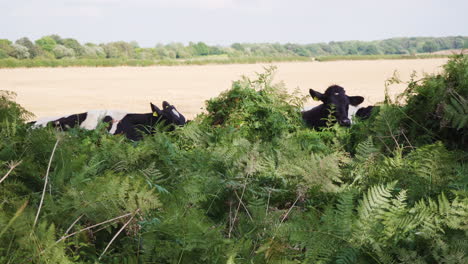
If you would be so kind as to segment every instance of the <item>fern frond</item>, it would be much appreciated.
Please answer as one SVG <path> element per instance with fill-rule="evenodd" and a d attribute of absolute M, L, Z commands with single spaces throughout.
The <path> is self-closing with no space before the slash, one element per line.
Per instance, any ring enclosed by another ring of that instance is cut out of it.
<path fill-rule="evenodd" d="M 358 213 L 359 217 L 362 221 L 366 221 L 366 219 L 374 218 L 376 215 L 380 214 L 382 210 L 389 208 L 390 204 L 391 192 L 397 183 L 395 182 L 391 183 L 386 185 L 387 186 L 382 185 L 378 185 L 370 188 L 361 201 L 358 208 Z"/>
<path fill-rule="evenodd" d="M 460 95 L 454 92 L 453 92 L 450 98 L 449 102 L 445 107 L 445 116 L 450 125 L 458 130 L 465 128 L 468 128 L 468 99 L 464 98 Z"/>

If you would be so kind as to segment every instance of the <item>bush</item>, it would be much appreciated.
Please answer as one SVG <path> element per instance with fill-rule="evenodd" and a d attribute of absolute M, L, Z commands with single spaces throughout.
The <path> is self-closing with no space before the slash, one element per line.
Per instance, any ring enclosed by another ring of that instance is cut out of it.
<path fill-rule="evenodd" d="M 9 55 L 15 58 L 20 59 L 26 59 L 30 57 L 30 54 L 27 47 L 17 44 L 13 44 L 11 45 L 13 49 L 11 53 Z"/>
<path fill-rule="evenodd" d="M 238 129 L 244 136 L 248 137 L 254 135 L 264 140 L 277 138 L 283 134 L 292 132 L 302 125 L 300 115 L 300 110 L 302 106 L 302 101 L 294 96 L 289 95 L 281 85 L 271 85 L 271 79 L 274 68 L 268 68 L 264 74 L 258 75 L 258 80 L 253 81 L 247 78 L 233 83 L 232 89 L 223 93 L 218 97 L 207 101 L 207 109 L 208 113 L 207 120 L 210 124 L 214 125 L 229 126 Z"/>
<path fill-rule="evenodd" d="M 426 77 L 421 81 L 412 81 L 403 95 L 406 99 L 407 103 L 403 110 L 405 117 L 402 118 L 402 127 L 406 132 L 410 139 L 418 144 L 430 143 L 440 139 L 450 146 L 456 148 L 468 150 L 468 57 L 462 56 L 458 56 L 451 60 L 444 66 L 445 72 L 439 75 Z"/>

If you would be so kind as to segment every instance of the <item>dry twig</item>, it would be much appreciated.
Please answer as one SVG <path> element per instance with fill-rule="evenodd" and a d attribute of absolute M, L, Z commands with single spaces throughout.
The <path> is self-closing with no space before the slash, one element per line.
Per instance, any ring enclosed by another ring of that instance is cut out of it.
<path fill-rule="evenodd" d="M 43 191 L 42 194 L 38 210 L 33 224 L 33 230 L 37 222 L 42 206 L 45 195 L 46 187 L 47 189 L 48 177 L 49 173 L 51 164 L 53 159 L 53 157 L 57 147 L 60 140 L 58 138 L 55 144 L 49 161 L 48 166 L 46 173 Z"/>
<path fill-rule="evenodd" d="M 21 164 L 22 161 L 17 161 L 19 162 L 11 162 L 9 165 L 10 168 L 8 172 L 0 179 L 0 183 L 4 181 L 9 175 L 17 166 Z"/>
<path fill-rule="evenodd" d="M 132 216 L 122 227 L 114 236 L 106 247 L 103 252 L 98 259 L 100 260 L 102 257 L 106 252 L 110 246 L 117 237 L 125 228 L 133 219 L 137 213 L 138 213 L 140 209 L 137 209 L 133 214 Z"/>

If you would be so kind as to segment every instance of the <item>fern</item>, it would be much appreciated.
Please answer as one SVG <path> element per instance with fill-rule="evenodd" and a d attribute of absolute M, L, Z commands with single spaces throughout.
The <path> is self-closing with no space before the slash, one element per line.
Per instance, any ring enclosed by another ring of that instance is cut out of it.
<path fill-rule="evenodd" d="M 350 264 L 357 263 L 358 255 L 359 257 L 359 252 L 357 249 L 353 248 L 344 248 L 343 250 L 337 253 L 337 256 L 335 262 L 337 264 Z"/>
<path fill-rule="evenodd" d="M 450 98 L 448 103 L 445 107 L 445 116 L 450 125 L 458 130 L 468 128 L 468 99 L 462 97 L 461 95 L 454 92 Z"/>

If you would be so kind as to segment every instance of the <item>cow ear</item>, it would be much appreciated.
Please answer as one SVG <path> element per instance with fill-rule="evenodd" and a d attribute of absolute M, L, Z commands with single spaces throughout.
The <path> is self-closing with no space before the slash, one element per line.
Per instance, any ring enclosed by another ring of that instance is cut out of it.
<path fill-rule="evenodd" d="M 356 106 L 360 104 L 364 101 L 364 98 L 361 96 L 348 96 L 349 100 L 351 105 Z"/>
<path fill-rule="evenodd" d="M 150 102 L 152 112 L 154 117 L 155 115 L 156 117 L 162 114 L 162 111 L 155 105 L 151 103 Z"/>
<path fill-rule="evenodd" d="M 322 93 L 312 90 L 314 89 L 309 89 L 309 92 L 311 96 L 315 101 L 320 101 L 318 100 L 323 101 L 324 99 L 324 95 Z"/>
<path fill-rule="evenodd" d="M 163 104 L 163 109 L 165 109 L 169 107 L 170 107 L 170 105 L 167 101 L 163 101 L 163 102 L 162 106 Z"/>

